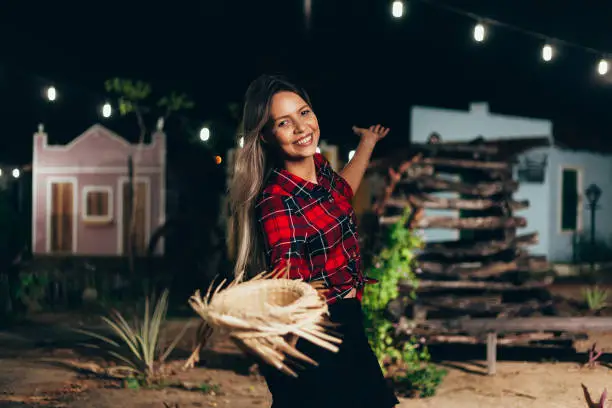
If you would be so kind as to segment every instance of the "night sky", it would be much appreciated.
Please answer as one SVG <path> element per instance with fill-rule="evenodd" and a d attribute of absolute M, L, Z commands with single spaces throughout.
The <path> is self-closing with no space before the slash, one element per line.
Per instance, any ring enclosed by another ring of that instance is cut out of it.
<path fill-rule="evenodd" d="M 599 55 L 561 46 L 553 63 L 545 64 L 540 60 L 541 41 L 501 27 L 492 27 L 485 42 L 477 45 L 471 37 L 474 20 L 448 13 L 423 1 L 408 2 L 408 13 L 401 21 L 391 18 L 389 0 L 313 0 L 311 31 L 305 31 L 302 0 L 201 1 L 146 2 L 109 0 L 102 2 L 4 2 L 0 7 L 0 115 L 0 163 L 25 163 L 31 159 L 31 135 L 42 120 L 53 142 L 67 142 L 98 121 L 123 134 L 134 131 L 124 119 L 103 120 L 97 112 L 105 97 L 103 80 L 116 76 L 147 80 L 159 94 L 173 90 L 189 93 L 196 102 L 196 109 L 188 114 L 191 124 L 227 119 L 227 104 L 240 101 L 249 82 L 260 73 L 283 73 L 303 84 L 311 95 L 322 129 L 322 138 L 342 146 L 345 151 L 355 146 L 356 138 L 350 131 L 351 124 L 366 126 L 380 121 L 393 129 L 378 151 L 378 155 L 408 143 L 410 106 L 425 105 L 465 109 L 470 101 L 489 101 L 493 112 L 554 119 L 556 136 L 562 141 L 582 148 L 606 144 L 612 116 L 607 112 L 612 102 L 612 82 L 595 74 Z M 528 0 L 441 1 L 445 4 L 592 48 L 612 51 L 611 37 L 612 3 L 603 2 Z M 60 93 L 57 103 L 48 104 L 41 93 L 51 80 Z M 185 130 L 168 138 L 193 138 Z"/>

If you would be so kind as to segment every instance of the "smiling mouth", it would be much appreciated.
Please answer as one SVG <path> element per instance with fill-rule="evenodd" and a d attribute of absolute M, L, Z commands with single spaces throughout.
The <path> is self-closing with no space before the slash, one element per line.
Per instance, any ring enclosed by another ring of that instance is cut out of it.
<path fill-rule="evenodd" d="M 295 144 L 296 144 L 300 146 L 306 146 L 311 144 L 313 140 L 313 135 L 311 134 L 295 142 Z"/>

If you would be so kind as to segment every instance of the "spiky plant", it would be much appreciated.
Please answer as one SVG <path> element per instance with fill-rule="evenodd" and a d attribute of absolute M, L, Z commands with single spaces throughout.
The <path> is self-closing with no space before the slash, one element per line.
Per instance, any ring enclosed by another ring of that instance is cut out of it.
<path fill-rule="evenodd" d="M 608 291 L 604 289 L 600 289 L 597 285 L 592 288 L 587 288 L 583 291 L 583 295 L 588 307 L 592 311 L 599 311 L 607 306 Z"/>
<path fill-rule="evenodd" d="M 168 304 L 168 290 L 164 290 L 156 303 L 152 315 L 149 297 L 145 298 L 144 314 L 142 320 L 134 319 L 134 324 L 130 325 L 119 311 L 113 310 L 109 317 L 102 317 L 102 319 L 118 339 L 117 341 L 98 333 L 82 330 L 78 331 L 91 337 L 101 340 L 108 346 L 104 351 L 124 364 L 114 368 L 113 372 L 118 376 L 132 376 L 142 381 L 146 386 L 157 382 L 166 376 L 165 361 L 176 346 L 189 327 L 187 323 L 169 346 L 162 351 L 160 347 L 160 335 L 166 319 Z"/>

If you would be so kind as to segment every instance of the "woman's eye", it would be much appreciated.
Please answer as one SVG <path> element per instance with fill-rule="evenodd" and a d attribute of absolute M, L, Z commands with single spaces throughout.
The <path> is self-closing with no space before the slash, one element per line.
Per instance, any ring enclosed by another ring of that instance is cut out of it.
<path fill-rule="evenodd" d="M 311 113 L 311 111 L 307 109 L 301 112 L 302 116 L 306 116 Z"/>
<path fill-rule="evenodd" d="M 280 122 L 279 122 L 277 126 L 280 127 L 284 127 L 287 123 L 287 121 L 282 121 Z"/>

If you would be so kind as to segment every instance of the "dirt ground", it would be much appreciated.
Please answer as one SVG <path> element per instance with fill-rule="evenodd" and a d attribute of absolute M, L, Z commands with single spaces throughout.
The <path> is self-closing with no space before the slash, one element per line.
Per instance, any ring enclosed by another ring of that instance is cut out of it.
<path fill-rule="evenodd" d="M 190 391 L 174 388 L 155 390 L 126 390 L 119 382 L 92 376 L 86 369 L 93 362 L 99 361 L 95 355 L 85 353 L 78 344 L 86 339 L 73 332 L 72 327 L 100 329 L 98 318 L 90 315 L 41 314 L 36 316 L 27 324 L 0 331 L 0 408 L 48 407 L 65 408 L 155 407 L 162 408 L 207 407 L 268 408 L 272 402 L 264 381 L 251 370 L 252 362 L 229 344 L 220 344 L 210 353 L 203 355 L 201 367 L 177 375 L 184 384 L 196 386 L 203 383 L 219 385 L 219 392 Z M 421 400 L 401 399 L 400 408 L 451 407 L 455 408 L 500 407 L 560 407 L 569 408 L 587 407 L 580 384 L 585 384 L 596 399 L 606 387 L 612 390 L 612 334 L 598 334 L 574 344 L 575 351 L 571 348 L 555 351 L 513 347 L 500 347 L 498 353 L 497 375 L 486 376 L 485 346 L 445 346 L 445 350 L 432 350 L 432 356 L 444 359 L 435 363 L 449 370 L 435 397 Z M 580 301 L 582 297 L 582 286 L 573 284 L 553 285 L 551 292 L 555 295 Z M 594 341 L 605 352 L 600 365 L 592 369 L 581 366 L 586 359 L 585 352 Z M 191 344 L 179 344 L 179 358 L 186 357 Z M 171 330 L 178 330 L 186 320 L 173 320 Z M 605 287 L 612 290 L 611 284 Z"/>
<path fill-rule="evenodd" d="M 93 359 L 79 353 L 72 348 L 81 339 L 75 338 L 75 333 L 69 330 L 70 323 L 57 324 L 46 321 L 36 325 L 28 325 L 0 332 L 0 408 L 45 407 L 81 408 L 140 407 L 208 407 L 269 408 L 271 400 L 264 382 L 248 370 L 252 363 L 233 348 L 222 345 L 205 358 L 204 367 L 179 374 L 184 383 L 200 384 L 204 382 L 219 384 L 220 393 L 206 394 L 200 391 L 189 391 L 177 389 L 147 390 L 130 390 L 122 388 L 119 383 L 92 378 L 76 368 L 85 366 Z M 612 388 L 612 373 L 607 364 L 591 369 L 584 368 L 577 362 L 585 358 L 580 356 L 572 362 L 572 352 L 568 361 L 558 362 L 529 358 L 533 361 L 499 361 L 496 376 L 487 376 L 483 360 L 466 360 L 464 352 L 458 352 L 458 358 L 438 362 L 450 371 L 435 397 L 422 400 L 401 399 L 400 408 L 449 407 L 457 408 L 480 407 L 586 407 L 580 384 L 584 383 L 596 398 L 606 386 Z M 610 336 L 599 340 L 609 350 Z M 504 360 L 503 349 L 499 359 Z M 515 352 L 511 359 L 517 360 Z"/>

